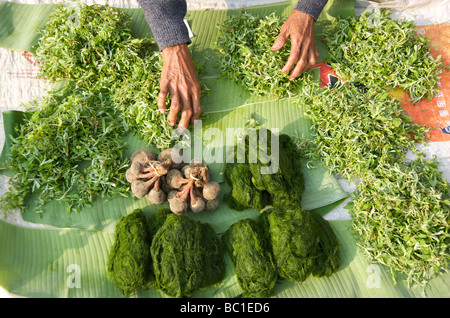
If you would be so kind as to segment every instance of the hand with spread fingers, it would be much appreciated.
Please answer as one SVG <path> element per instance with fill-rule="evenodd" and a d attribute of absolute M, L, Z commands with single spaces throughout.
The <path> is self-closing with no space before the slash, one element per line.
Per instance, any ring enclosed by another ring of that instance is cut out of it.
<path fill-rule="evenodd" d="M 173 127 L 176 123 L 178 118 L 178 113 L 181 112 L 181 117 L 177 128 L 185 129 L 199 117 L 201 113 L 201 106 L 200 101 L 201 89 L 194 65 L 186 43 L 177 45 L 168 47 L 162 50 L 163 61 L 163 65 L 160 82 L 160 91 L 157 102 L 159 110 L 163 113 L 166 111 L 166 101 L 167 95 L 170 95 L 171 101 L 168 117 L 169 124 Z"/>
<path fill-rule="evenodd" d="M 158 109 L 164 113 L 166 109 L 166 101 L 168 94 L 171 98 L 171 102 L 168 119 L 170 125 L 175 126 L 179 113 L 181 112 L 178 128 L 184 130 L 199 117 L 201 112 L 200 97 L 200 84 L 187 46 L 191 43 L 188 28 L 184 21 L 187 10 L 187 0 L 137 0 L 152 31 L 154 38 L 162 52 L 163 58 L 163 66 L 160 83 L 160 91 L 158 101 Z M 291 71 L 289 79 L 293 80 L 309 68 L 313 66 L 319 55 L 314 42 L 314 24 L 328 0 L 298 0 L 291 15 L 282 27 L 280 34 L 273 45 L 272 50 L 280 50 L 290 37 L 292 47 L 290 56 L 282 71 L 286 73 Z"/>
<path fill-rule="evenodd" d="M 319 55 L 319 53 L 316 47 L 314 37 L 314 28 L 315 20 L 311 15 L 297 10 L 293 10 L 289 17 L 283 25 L 279 35 L 276 39 L 272 47 L 273 52 L 282 49 L 290 37 L 291 43 L 291 49 L 290 56 L 282 70 L 283 74 L 291 71 L 289 78 L 292 81 L 314 65 Z"/>

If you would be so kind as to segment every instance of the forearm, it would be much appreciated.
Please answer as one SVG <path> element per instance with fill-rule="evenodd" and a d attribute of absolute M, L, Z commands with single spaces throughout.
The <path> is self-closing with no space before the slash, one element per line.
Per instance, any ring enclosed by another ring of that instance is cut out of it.
<path fill-rule="evenodd" d="M 325 5 L 327 4 L 328 0 L 299 0 L 294 9 L 308 14 L 312 16 L 315 20 L 317 20 Z"/>
<path fill-rule="evenodd" d="M 156 42 L 161 50 L 167 47 L 177 45 L 183 43 L 190 43 L 190 40 L 188 30 L 183 20 L 187 11 L 187 5 L 185 0 L 137 0 L 142 9 L 143 9 L 144 15 L 151 29 Z"/>

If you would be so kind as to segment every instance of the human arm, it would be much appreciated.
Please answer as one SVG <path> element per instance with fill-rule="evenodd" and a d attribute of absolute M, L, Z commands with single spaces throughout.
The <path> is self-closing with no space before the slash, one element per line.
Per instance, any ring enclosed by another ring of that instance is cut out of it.
<path fill-rule="evenodd" d="M 291 14 L 282 27 L 279 35 L 272 46 L 272 50 L 276 51 L 281 49 L 289 38 L 291 39 L 291 49 L 290 56 L 281 71 L 284 73 L 291 71 L 289 79 L 293 80 L 299 76 L 305 71 L 315 65 L 316 61 L 319 56 L 319 53 L 316 47 L 314 39 L 314 30 L 315 22 L 326 4 L 328 0 L 299 0 Z"/>
<path fill-rule="evenodd" d="M 169 94 L 171 97 L 171 102 L 168 120 L 170 125 L 174 126 L 177 120 L 178 114 L 181 110 L 181 116 L 178 128 L 185 129 L 196 119 L 200 116 L 201 111 L 200 98 L 200 86 L 193 62 L 188 49 L 187 45 L 191 43 L 187 27 L 183 21 L 187 11 L 186 0 L 138 0 L 139 5 L 142 7 L 146 19 L 151 29 L 156 42 L 162 52 L 163 60 L 163 68 L 161 73 L 160 86 L 160 92 L 158 96 L 158 107 L 161 112 L 166 112 L 166 99 Z"/>
<path fill-rule="evenodd" d="M 314 19 L 316 22 L 319 16 L 326 4 L 327 4 L 328 0 L 299 0 L 293 9 L 311 15 Z"/>

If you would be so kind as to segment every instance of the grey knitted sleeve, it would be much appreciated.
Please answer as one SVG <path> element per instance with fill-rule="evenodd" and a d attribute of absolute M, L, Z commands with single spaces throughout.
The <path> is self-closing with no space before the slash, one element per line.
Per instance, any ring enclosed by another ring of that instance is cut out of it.
<path fill-rule="evenodd" d="M 151 29 L 156 42 L 161 50 L 167 47 L 177 45 L 183 43 L 191 43 L 189 36 L 188 30 L 183 20 L 187 12 L 187 5 L 185 0 L 137 0 L 143 10 L 145 18 Z"/>
<path fill-rule="evenodd" d="M 156 42 L 161 50 L 167 47 L 182 43 L 186 43 L 190 44 L 191 42 L 187 28 L 183 20 L 187 12 L 187 7 L 186 0 L 137 0 L 137 1 L 144 11 L 144 15 L 151 29 Z M 299 0 L 294 9 L 309 14 L 316 20 L 320 14 L 327 2 L 327 0 Z"/>
<path fill-rule="evenodd" d="M 328 0 L 299 0 L 293 10 L 297 10 L 306 13 L 310 15 L 315 19 L 313 20 L 317 20 L 325 5 L 327 4 Z"/>

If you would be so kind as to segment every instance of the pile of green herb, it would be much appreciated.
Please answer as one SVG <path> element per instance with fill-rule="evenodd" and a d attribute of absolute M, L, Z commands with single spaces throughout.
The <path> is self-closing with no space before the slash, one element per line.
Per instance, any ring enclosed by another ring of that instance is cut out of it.
<path fill-rule="evenodd" d="M 332 87 L 327 87 L 317 90 L 316 94 L 299 98 L 303 104 L 308 103 L 307 114 L 312 119 L 315 138 L 310 144 L 310 158 L 319 159 L 335 174 L 341 174 L 349 181 L 358 180 L 357 190 L 353 195 L 354 202 L 349 205 L 354 230 L 358 235 L 358 244 L 371 261 L 377 261 L 387 266 L 392 273 L 395 282 L 395 274 L 406 274 L 407 284 L 424 285 L 440 271 L 447 270 L 449 226 L 449 183 L 438 173 L 438 164 L 435 160 L 425 161 L 421 159 L 423 154 L 415 148 L 415 142 L 423 143 L 427 137 L 427 128 L 413 123 L 403 110 L 400 103 L 385 90 L 376 86 L 363 87 L 350 80 Z M 420 158 L 407 166 L 405 162 L 407 152 L 411 152 Z"/>
<path fill-rule="evenodd" d="M 271 48 L 275 39 L 279 34 L 284 20 L 273 13 L 262 18 L 259 18 L 247 12 L 242 12 L 241 14 L 231 15 L 221 24 L 217 26 L 219 29 L 219 37 L 217 43 L 219 50 L 222 55 L 220 68 L 223 76 L 231 79 L 247 88 L 253 94 L 259 96 L 272 95 L 280 97 L 285 97 L 293 95 L 299 92 L 305 81 L 309 80 L 311 74 L 305 73 L 298 79 L 294 81 L 289 81 L 289 74 L 280 72 L 290 55 L 289 43 L 282 49 L 278 51 L 272 51 Z"/>
<path fill-rule="evenodd" d="M 196 221 L 185 215 L 178 215 L 172 214 L 168 215 L 164 223 L 158 230 L 154 236 L 150 250 L 152 258 L 157 287 L 169 296 L 176 297 L 188 297 L 195 291 L 220 282 L 224 278 L 225 272 L 225 264 L 223 252 L 223 244 L 209 224 Z"/>
<path fill-rule="evenodd" d="M 314 136 L 314 149 L 311 154 L 318 154 L 325 165 L 335 174 L 341 174 L 348 180 L 371 171 L 381 163 L 403 162 L 407 151 L 415 149 L 414 142 L 423 142 L 428 136 L 426 128 L 413 122 L 403 109 L 400 102 L 383 89 L 376 87 L 362 87 L 349 82 L 343 82 L 331 87 L 326 87 L 316 90 L 315 94 L 308 96 L 304 95 L 296 101 L 306 106 L 305 114 L 313 121 L 311 129 Z"/>
<path fill-rule="evenodd" d="M 133 40 L 125 46 L 120 49 L 113 63 L 121 66 L 122 74 L 120 80 L 116 80 L 112 83 L 110 93 L 113 97 L 116 108 L 121 112 L 122 116 L 126 119 L 130 129 L 141 139 L 147 143 L 161 149 L 166 149 L 171 147 L 175 141 L 172 138 L 174 134 L 173 129 L 168 123 L 167 118 L 167 112 L 163 115 L 157 107 L 157 100 L 159 92 L 159 86 L 160 74 L 162 67 L 162 55 L 158 52 L 154 52 L 154 41 L 146 38 L 138 41 Z"/>
<path fill-rule="evenodd" d="M 278 275 L 271 250 L 270 242 L 267 239 L 260 222 L 250 219 L 243 219 L 231 225 L 222 237 L 225 246 L 231 255 L 236 269 L 237 282 L 244 291 L 243 297 L 270 297 L 274 296 L 274 288 L 277 281 Z"/>
<path fill-rule="evenodd" d="M 421 155 L 417 159 L 408 164 L 395 163 L 391 165 L 381 164 L 357 185 L 357 191 L 354 195 L 354 200 L 348 205 L 353 221 L 353 229 L 358 235 L 357 243 L 370 260 L 386 265 L 391 271 L 394 282 L 397 274 L 403 275 L 408 285 L 426 285 L 429 280 L 448 268 L 450 237 L 450 185 L 439 170 L 436 160 L 425 160 Z"/>
<path fill-rule="evenodd" d="M 107 264 L 107 271 L 110 278 L 125 296 L 127 296 L 141 289 L 145 289 L 152 280 L 153 272 L 150 251 L 151 238 L 146 218 L 141 209 L 136 209 L 131 213 L 121 218 L 115 228 L 115 240 L 108 257 Z"/>
<path fill-rule="evenodd" d="M 41 212 L 44 205 L 49 201 L 54 200 L 66 202 L 68 211 L 77 211 L 84 206 L 93 202 L 97 196 L 125 196 L 129 187 L 123 177 L 127 167 L 127 160 L 122 156 L 125 146 L 120 137 L 126 132 L 126 125 L 114 105 L 112 100 L 98 91 L 89 91 L 71 86 L 66 86 L 59 90 L 55 89 L 49 92 L 39 103 L 34 104 L 23 123 L 19 125 L 16 137 L 12 139 L 8 165 L 15 174 L 9 181 L 10 187 L 1 200 L 4 209 L 13 209 L 25 207 L 27 198 L 33 193 L 37 194 L 37 205 L 33 208 L 37 212 Z"/>
<path fill-rule="evenodd" d="M 301 169 L 301 153 L 292 139 L 287 135 L 283 134 L 279 136 L 272 135 L 271 130 L 261 129 L 257 129 L 255 135 L 258 139 L 261 146 L 261 139 L 265 137 L 267 142 L 267 147 L 263 149 L 258 146 L 252 138 L 247 138 L 243 140 L 247 159 L 239 158 L 239 152 L 236 150 L 236 159 L 235 163 L 227 163 L 225 169 L 225 177 L 228 183 L 231 187 L 231 192 L 226 196 L 226 200 L 231 207 L 237 210 L 241 210 L 251 207 L 260 210 L 269 205 L 280 205 L 290 204 L 301 206 L 301 199 L 304 188 L 304 181 Z M 277 149 L 271 149 L 271 142 L 272 138 L 278 138 L 278 145 Z M 255 153 L 255 159 L 252 163 L 252 153 Z M 261 157 L 261 152 L 266 155 L 266 159 Z M 273 172 L 269 170 L 269 166 L 273 168 Z M 266 172 L 262 168 L 268 168 Z M 267 135 L 263 137 L 263 133 Z"/>
<path fill-rule="evenodd" d="M 318 213 L 311 211 L 307 211 L 295 206 L 288 207 L 276 207 L 272 210 L 263 212 L 262 219 L 265 229 L 268 234 L 279 276 L 284 279 L 297 282 L 302 282 L 311 275 L 319 277 L 329 276 L 338 270 L 341 264 L 341 254 L 338 241 L 331 226 Z"/>
<path fill-rule="evenodd" d="M 438 90 L 438 76 L 445 67 L 440 56 L 435 59 L 430 53 L 429 40 L 422 35 L 418 35 L 414 23 L 410 21 L 398 21 L 390 18 L 388 10 L 382 11 L 376 10 L 372 12 L 365 12 L 358 16 L 339 18 L 325 28 L 323 34 L 330 56 L 330 62 L 334 69 L 340 77 L 367 86 L 372 86 L 396 88 L 400 88 L 408 92 L 412 101 L 416 103 L 426 97 L 430 99 Z"/>
<path fill-rule="evenodd" d="M 129 16 L 123 11 L 104 5 L 87 5 L 79 3 L 75 6 L 60 4 L 56 10 L 51 13 L 45 27 L 41 32 L 41 36 L 36 47 L 36 56 L 40 63 L 40 73 L 42 77 L 53 81 L 65 78 L 74 80 L 79 85 L 86 87 L 86 85 L 96 85 L 100 76 L 105 80 L 109 80 L 117 71 L 122 72 L 119 65 L 110 63 L 116 56 L 120 47 L 132 40 L 131 31 L 131 21 Z"/>
<path fill-rule="evenodd" d="M 61 5 L 52 13 L 36 47 L 36 55 L 41 64 L 40 68 L 42 77 L 55 81 L 63 79 L 72 81 L 79 87 L 83 87 L 90 90 L 96 89 L 113 98 L 115 105 L 127 121 L 130 129 L 146 142 L 160 148 L 166 148 L 171 144 L 173 131 L 167 122 L 167 116 L 159 112 L 157 106 L 160 73 L 162 68 L 162 57 L 153 39 L 147 38 L 138 39 L 133 37 L 131 33 L 131 17 L 123 11 L 106 5 L 92 5 L 78 4 L 77 6 Z"/>

